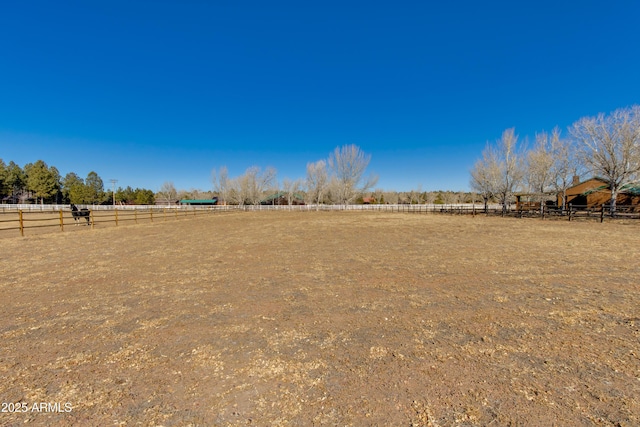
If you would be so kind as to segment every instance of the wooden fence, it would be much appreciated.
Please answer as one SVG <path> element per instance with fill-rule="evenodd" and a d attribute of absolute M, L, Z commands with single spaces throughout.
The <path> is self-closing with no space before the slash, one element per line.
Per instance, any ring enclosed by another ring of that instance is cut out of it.
<path fill-rule="evenodd" d="M 535 209 L 504 209 L 499 205 L 492 204 L 485 209 L 483 205 L 460 204 L 450 205 L 422 204 L 408 205 L 404 204 L 386 205 L 374 205 L 304 205 L 282 206 L 276 205 L 212 206 L 200 207 L 175 205 L 166 207 L 152 206 L 85 206 L 89 211 L 88 217 L 73 218 L 69 205 L 31 205 L 39 208 L 24 209 L 20 206 L 2 205 L 0 212 L 0 233 L 12 233 L 17 231 L 24 237 L 25 230 L 46 228 L 64 231 L 74 227 L 118 226 L 122 224 L 151 222 L 194 217 L 224 212 L 284 211 L 359 211 L 428 214 L 499 216 L 503 217 L 575 220 L 596 220 L 602 222 L 606 219 L 640 219 L 640 207 L 628 206 L 618 206 L 613 216 L 608 205 L 593 207 L 570 205 L 565 210 L 543 206 Z"/>
<path fill-rule="evenodd" d="M 225 211 L 218 209 L 214 210 L 201 208 L 181 209 L 174 209 L 152 206 L 139 207 L 135 209 L 122 209 L 118 207 L 110 209 L 88 209 L 88 216 L 74 218 L 70 209 L 67 205 L 65 209 L 51 210 L 8 210 L 0 211 L 0 232 L 12 232 L 19 231 L 20 235 L 24 236 L 27 230 L 45 229 L 65 231 L 74 230 L 78 227 L 89 227 L 93 229 L 97 227 L 114 226 L 129 224 L 149 223 L 174 219 L 190 218 Z"/>

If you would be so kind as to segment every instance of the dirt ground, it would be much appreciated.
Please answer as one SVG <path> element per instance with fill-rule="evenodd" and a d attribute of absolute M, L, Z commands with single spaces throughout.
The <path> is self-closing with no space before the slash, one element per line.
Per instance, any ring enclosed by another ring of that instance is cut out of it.
<path fill-rule="evenodd" d="M 259 212 L 230 214 L 176 221 L 0 239 L 0 402 L 0 425 L 158 425 L 169 426 L 202 425 L 478 426 L 517 425 L 640 425 L 640 225 L 430 215 L 341 212 Z"/>

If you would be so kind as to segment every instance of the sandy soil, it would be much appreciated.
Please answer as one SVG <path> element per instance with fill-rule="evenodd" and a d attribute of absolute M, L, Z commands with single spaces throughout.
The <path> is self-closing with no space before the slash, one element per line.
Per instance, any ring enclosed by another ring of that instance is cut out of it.
<path fill-rule="evenodd" d="M 0 402 L 0 425 L 256 425 L 432 426 L 468 425 L 640 425 L 640 246 L 638 225 L 561 222 L 476 217 L 342 212 L 238 213 L 184 220 L 21 237 L 0 239 Z"/>

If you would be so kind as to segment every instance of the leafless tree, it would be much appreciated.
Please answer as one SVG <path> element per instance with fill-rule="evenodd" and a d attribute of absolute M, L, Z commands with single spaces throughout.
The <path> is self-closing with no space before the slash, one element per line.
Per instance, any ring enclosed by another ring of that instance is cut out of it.
<path fill-rule="evenodd" d="M 322 203 L 328 189 L 329 181 L 326 162 L 323 159 L 316 162 L 307 164 L 307 174 L 305 183 L 306 187 L 308 200 L 312 203 L 318 204 Z"/>
<path fill-rule="evenodd" d="M 246 178 L 247 176 L 248 191 L 249 199 L 253 205 L 258 205 L 268 189 L 271 188 L 276 180 L 277 174 L 276 170 L 270 166 L 263 171 L 258 167 L 250 167 L 245 173 Z"/>
<path fill-rule="evenodd" d="M 226 166 L 222 166 L 217 173 L 215 169 L 212 170 L 212 179 L 213 187 L 214 191 L 218 193 L 218 196 L 222 203 L 228 203 L 229 195 L 229 184 L 228 171 Z"/>
<path fill-rule="evenodd" d="M 300 179 L 294 180 L 288 178 L 284 178 L 282 185 L 282 189 L 287 199 L 287 203 L 290 207 L 293 204 L 294 198 L 299 197 L 299 193 L 302 187 L 302 182 Z"/>
<path fill-rule="evenodd" d="M 437 197 L 437 193 L 432 191 L 430 191 L 424 193 L 424 197 L 425 203 L 430 204 L 434 204 L 435 201 Z"/>
<path fill-rule="evenodd" d="M 477 200 L 478 201 L 480 198 L 478 194 L 478 193 L 472 191 L 472 192 L 467 193 L 468 195 L 468 199 L 474 206 Z"/>
<path fill-rule="evenodd" d="M 476 191 L 483 199 L 485 213 L 488 209 L 488 203 L 498 191 L 498 184 L 500 180 L 500 171 L 499 162 L 497 154 L 492 146 L 487 145 L 482 154 L 482 158 L 477 160 L 471 172 L 471 179 L 470 184 L 472 189 Z"/>
<path fill-rule="evenodd" d="M 399 200 L 399 196 L 398 192 L 394 191 L 386 191 L 382 193 L 384 198 L 385 203 L 392 204 L 398 204 Z"/>
<path fill-rule="evenodd" d="M 562 138 L 559 130 L 556 126 L 552 132 L 549 142 L 551 154 L 553 158 L 553 162 L 551 168 L 552 182 L 552 186 L 556 192 L 561 196 L 561 207 L 564 211 L 566 207 L 566 192 L 569 187 L 573 185 L 573 178 L 577 175 L 580 168 L 579 160 L 576 155 L 575 147 L 569 139 Z"/>
<path fill-rule="evenodd" d="M 487 207 L 488 199 L 492 196 L 496 196 L 502 205 L 503 212 L 505 212 L 514 192 L 522 184 L 524 172 L 522 148 L 518 142 L 518 138 L 513 128 L 504 131 L 500 140 L 494 145 L 488 144 L 484 151 L 481 159 L 477 161 L 471 172 L 471 187 L 480 193 L 485 201 L 485 211 Z"/>
<path fill-rule="evenodd" d="M 408 192 L 404 191 L 397 193 L 398 198 L 398 202 L 396 203 L 403 204 L 409 204 L 410 202 L 410 198 Z"/>
<path fill-rule="evenodd" d="M 441 200 L 442 200 L 444 204 L 448 204 L 449 205 L 455 203 L 457 203 L 458 198 L 457 197 L 457 193 L 450 191 L 445 191 L 441 193 Z"/>
<path fill-rule="evenodd" d="M 338 202 L 345 205 L 354 200 L 360 194 L 373 187 L 377 181 L 377 177 L 373 176 L 366 178 L 363 176 L 370 161 L 371 156 L 364 153 L 360 148 L 355 145 L 346 145 L 341 147 L 337 147 L 330 155 L 328 160 L 328 164 L 333 174 L 335 195 Z"/>
<path fill-rule="evenodd" d="M 522 183 L 524 172 L 522 150 L 518 143 L 518 137 L 515 133 L 515 129 L 511 128 L 504 131 L 500 140 L 497 145 L 497 152 L 499 163 L 499 178 L 496 193 L 502 205 L 503 212 L 505 212 L 513 194 Z"/>
<path fill-rule="evenodd" d="M 228 181 L 228 195 L 230 200 L 239 205 L 255 205 L 259 204 L 266 190 L 272 187 L 276 177 L 276 170 L 270 167 L 262 171 L 258 166 L 252 166 L 246 170 L 244 174 Z"/>
<path fill-rule="evenodd" d="M 607 180 L 611 191 L 610 207 L 612 216 L 615 214 L 617 195 L 625 185 L 636 182 L 639 178 L 640 172 L 640 106 L 636 105 L 631 107 L 623 108 L 614 111 L 608 115 L 600 114 L 598 116 L 581 118 L 571 126 L 570 131 L 580 148 L 580 157 L 590 172 Z"/>
<path fill-rule="evenodd" d="M 525 163 L 526 170 L 525 174 L 527 183 L 531 192 L 535 194 L 537 201 L 542 204 L 544 201 L 544 195 L 551 189 L 554 179 L 553 175 L 554 155 L 552 151 L 551 140 L 549 136 L 545 131 L 536 135 L 536 140 L 534 148 L 527 152 Z"/>
<path fill-rule="evenodd" d="M 386 202 L 383 195 L 384 193 L 383 189 L 379 188 L 376 188 L 373 193 L 373 197 L 375 198 L 375 203 L 379 204 L 385 202 Z"/>
<path fill-rule="evenodd" d="M 177 195 L 177 191 L 173 183 L 173 182 L 168 181 L 163 183 L 158 193 L 159 198 L 163 201 L 168 204 L 175 202 Z"/>
<path fill-rule="evenodd" d="M 334 175 L 329 176 L 329 181 L 327 185 L 325 198 L 333 204 L 337 204 L 341 203 L 340 194 L 340 184 Z"/>
<path fill-rule="evenodd" d="M 422 185 L 418 185 L 416 189 L 413 189 L 408 192 L 409 203 L 412 204 L 420 204 L 423 202 L 422 195 Z"/>

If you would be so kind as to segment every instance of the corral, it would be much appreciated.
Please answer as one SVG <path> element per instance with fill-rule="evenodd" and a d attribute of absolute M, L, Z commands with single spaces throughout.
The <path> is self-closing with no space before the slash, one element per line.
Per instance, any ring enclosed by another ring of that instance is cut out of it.
<path fill-rule="evenodd" d="M 640 425 L 640 279 L 638 225 L 439 215 L 408 215 L 377 212 L 234 212 L 189 219 L 105 228 L 76 227 L 73 233 L 54 233 L 1 239 L 0 261 L 1 318 L 0 396 L 3 403 L 25 404 L 29 411 L 0 413 L 1 425 L 236 425 Z M 34 403 L 59 403 L 60 411 L 32 411 Z"/>

